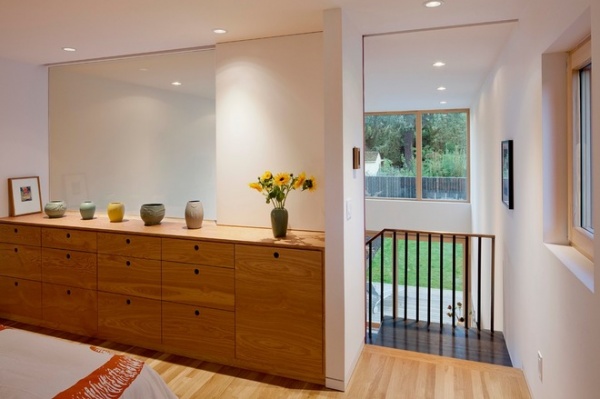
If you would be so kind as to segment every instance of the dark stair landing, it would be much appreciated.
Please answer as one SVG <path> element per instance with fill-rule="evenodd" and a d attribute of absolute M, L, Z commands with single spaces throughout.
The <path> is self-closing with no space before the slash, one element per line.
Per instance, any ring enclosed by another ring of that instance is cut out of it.
<path fill-rule="evenodd" d="M 429 329 L 426 322 L 417 322 L 413 320 L 393 319 L 385 319 L 377 333 L 373 332 L 372 337 L 367 336 L 367 343 L 375 345 L 462 359 L 512 367 L 512 363 L 506 347 L 503 333 L 497 331 L 493 333 L 487 330 L 479 331 L 475 328 L 466 329 L 460 325 L 453 329 L 451 325 L 430 323 Z"/>

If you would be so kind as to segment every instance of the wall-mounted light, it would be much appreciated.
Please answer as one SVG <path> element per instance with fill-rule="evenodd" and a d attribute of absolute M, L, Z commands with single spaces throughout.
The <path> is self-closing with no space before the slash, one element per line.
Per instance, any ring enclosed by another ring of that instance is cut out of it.
<path fill-rule="evenodd" d="M 353 147 L 353 169 L 360 169 L 360 148 L 356 147 Z"/>

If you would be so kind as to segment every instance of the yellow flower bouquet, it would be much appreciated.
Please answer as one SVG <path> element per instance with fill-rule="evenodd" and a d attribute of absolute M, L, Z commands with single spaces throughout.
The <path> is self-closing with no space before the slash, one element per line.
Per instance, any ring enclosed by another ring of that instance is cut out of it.
<path fill-rule="evenodd" d="M 314 191 L 316 188 L 315 177 L 306 178 L 304 171 L 297 176 L 290 173 L 281 172 L 274 176 L 270 171 L 266 171 L 259 177 L 257 182 L 248 183 L 250 187 L 261 193 L 265 196 L 267 204 L 272 203 L 275 209 L 285 209 L 285 204 L 287 197 L 292 190 L 305 190 Z"/>

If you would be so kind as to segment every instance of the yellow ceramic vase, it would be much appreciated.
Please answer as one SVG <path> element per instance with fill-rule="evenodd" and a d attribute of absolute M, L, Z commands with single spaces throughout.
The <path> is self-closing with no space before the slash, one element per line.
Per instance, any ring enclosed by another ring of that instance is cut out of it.
<path fill-rule="evenodd" d="M 124 217 L 125 208 L 123 203 L 119 202 L 110 202 L 107 207 L 107 213 L 110 221 L 113 222 L 122 222 Z"/>

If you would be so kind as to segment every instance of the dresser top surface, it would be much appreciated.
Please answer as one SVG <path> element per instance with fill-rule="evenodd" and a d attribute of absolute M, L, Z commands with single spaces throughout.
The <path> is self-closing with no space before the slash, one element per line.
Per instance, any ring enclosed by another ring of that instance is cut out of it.
<path fill-rule="evenodd" d="M 200 229 L 187 229 L 184 219 L 170 218 L 165 218 L 159 225 L 145 226 L 141 219 L 127 215 L 123 222 L 112 223 L 107 217 L 100 215 L 90 220 L 83 220 L 78 211 L 67 211 L 63 217 L 57 218 L 50 218 L 43 213 L 39 213 L 14 217 L 1 218 L 0 223 L 21 224 L 44 227 L 51 227 L 90 230 L 102 232 L 139 234 L 172 238 L 180 238 L 199 239 L 215 241 L 225 241 L 237 243 L 247 243 L 282 246 L 287 247 L 299 247 L 323 250 L 325 246 L 325 236 L 323 232 L 293 230 L 288 230 L 287 236 L 283 238 L 273 238 L 271 229 L 254 227 L 227 226 L 219 225 L 213 221 L 205 220 Z"/>

